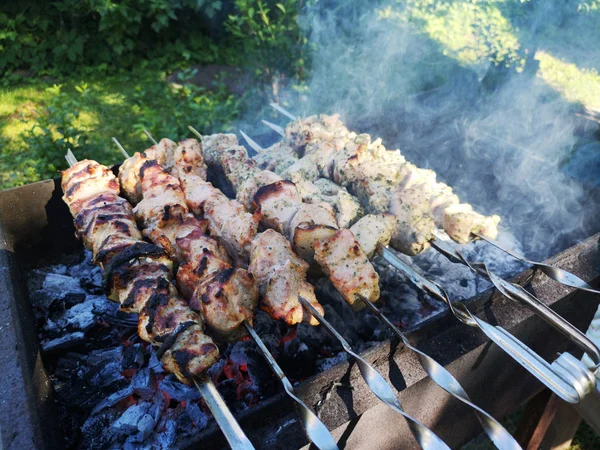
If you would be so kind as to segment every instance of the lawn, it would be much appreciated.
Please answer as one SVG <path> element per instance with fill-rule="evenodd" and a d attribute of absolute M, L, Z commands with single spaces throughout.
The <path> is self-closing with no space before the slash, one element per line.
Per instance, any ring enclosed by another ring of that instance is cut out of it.
<path fill-rule="evenodd" d="M 105 76 L 92 74 L 70 76 L 59 79 L 32 79 L 2 88 L 0 92 L 0 137 L 2 144 L 0 152 L 0 187 L 5 188 L 19 185 L 58 175 L 58 171 L 66 167 L 62 157 L 67 148 L 72 148 L 78 158 L 90 157 L 109 164 L 118 162 L 121 156 L 110 139 L 116 136 L 124 146 L 132 152 L 142 150 L 149 142 L 142 129 L 147 129 L 160 138 L 168 134 L 173 138 L 181 138 L 188 135 L 187 126 L 192 125 L 204 131 L 227 130 L 240 111 L 241 98 L 228 92 L 224 86 L 215 81 L 215 86 L 210 90 L 186 84 L 166 82 L 166 71 L 148 68 Z M 182 81 L 193 74 L 183 72 Z"/>

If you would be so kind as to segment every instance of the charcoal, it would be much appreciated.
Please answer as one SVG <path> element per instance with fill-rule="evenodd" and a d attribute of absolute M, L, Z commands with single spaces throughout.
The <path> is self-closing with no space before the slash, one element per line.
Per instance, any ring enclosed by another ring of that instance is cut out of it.
<path fill-rule="evenodd" d="M 169 449 L 174 447 L 176 441 L 177 435 L 177 426 L 176 422 L 172 420 L 168 420 L 165 424 L 165 429 L 156 437 L 156 441 L 160 446 L 161 449 Z"/>
<path fill-rule="evenodd" d="M 115 433 L 111 431 L 111 423 L 113 423 L 116 413 L 113 411 L 107 411 L 97 415 L 90 415 L 83 425 L 81 431 L 81 439 L 80 448 L 95 449 L 100 449 L 105 447 L 115 441 L 117 437 Z"/>
<path fill-rule="evenodd" d="M 175 376 L 169 375 L 160 381 L 158 388 L 169 396 L 172 400 L 181 401 L 186 401 L 199 399 L 201 396 L 198 390 L 194 387 L 185 385 L 177 380 Z"/>
<path fill-rule="evenodd" d="M 150 403 L 144 402 L 133 405 L 123 412 L 119 418 L 112 423 L 111 427 L 117 434 L 126 435 L 137 435 L 139 431 L 146 431 L 151 422 L 153 428 L 153 418 L 148 415 L 148 411 L 150 407 Z M 133 441 L 137 443 L 142 441 Z"/>
<path fill-rule="evenodd" d="M 134 393 L 134 388 L 131 384 L 125 388 L 113 393 L 107 397 L 95 406 L 91 414 L 96 414 L 105 409 L 111 407 L 115 405 L 119 402 L 130 396 Z"/>
<path fill-rule="evenodd" d="M 186 411 L 192 421 L 194 425 L 197 429 L 201 430 L 205 428 L 208 422 L 208 417 L 202 410 L 199 405 L 195 402 L 188 402 L 186 406 Z"/>
<path fill-rule="evenodd" d="M 58 338 L 53 339 L 44 341 L 41 344 L 43 352 L 51 352 L 60 351 L 76 347 L 76 346 L 80 345 L 85 341 L 85 337 L 84 333 L 80 331 L 75 331 L 77 332 L 70 333 Z"/>
<path fill-rule="evenodd" d="M 88 296 L 84 302 L 76 305 L 66 311 L 62 320 L 65 322 L 65 328 L 86 331 L 96 324 L 97 316 L 110 311 L 116 309 L 116 305 L 103 296 Z"/>
<path fill-rule="evenodd" d="M 125 348 L 123 353 L 122 366 L 122 370 L 129 369 L 139 369 L 144 365 L 146 352 L 144 347 L 141 343 L 137 343 Z"/>
<path fill-rule="evenodd" d="M 58 300 L 64 298 L 65 295 L 70 294 L 83 294 L 85 293 L 80 284 L 80 280 L 74 277 L 52 273 L 48 273 L 45 278 L 43 284 L 43 289 L 48 296 Z"/>
<path fill-rule="evenodd" d="M 135 391 L 135 393 L 145 400 L 150 400 L 156 391 L 156 384 L 153 376 L 149 368 L 144 368 L 137 371 L 131 381 L 131 386 Z"/>
<path fill-rule="evenodd" d="M 154 373 L 158 374 L 165 373 L 165 371 L 162 366 L 162 364 L 158 359 L 154 350 L 152 348 L 148 366 Z"/>

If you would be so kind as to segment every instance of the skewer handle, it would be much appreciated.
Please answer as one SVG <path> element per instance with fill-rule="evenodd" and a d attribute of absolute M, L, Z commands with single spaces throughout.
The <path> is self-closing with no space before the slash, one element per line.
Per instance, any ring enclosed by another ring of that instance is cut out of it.
<path fill-rule="evenodd" d="M 495 419 L 491 415 L 481 408 L 474 404 L 464 389 L 456 378 L 437 361 L 417 348 L 412 346 L 406 337 L 372 302 L 365 298 L 361 297 L 366 306 L 374 313 L 401 339 L 405 346 L 417 354 L 420 364 L 431 379 L 445 391 L 472 408 L 486 433 L 498 449 L 522 450 L 522 448 L 510 433 Z"/>
<path fill-rule="evenodd" d="M 399 270 L 406 274 L 409 278 L 418 288 L 442 301 L 447 304 L 451 312 L 462 322 L 470 326 L 479 328 L 484 334 L 558 396 L 569 403 L 579 403 L 581 397 L 578 391 L 574 386 L 571 379 L 565 376 L 562 370 L 555 370 L 555 364 L 551 365 L 523 343 L 499 326 L 493 326 L 474 315 L 462 303 L 452 304 L 448 296 L 442 288 L 419 274 L 402 261 L 392 252 L 384 247 L 380 246 L 377 251 L 383 258 Z M 436 288 L 431 290 L 427 289 L 431 284 Z M 431 244 L 435 247 L 435 242 Z"/>
<path fill-rule="evenodd" d="M 332 325 L 303 297 L 299 296 L 300 303 L 326 328 L 328 332 L 338 340 L 346 352 L 354 358 L 358 366 L 360 372 L 368 387 L 382 402 L 405 418 L 412 433 L 419 445 L 425 450 L 449 450 L 449 448 L 440 438 L 422 423 L 405 412 L 393 390 L 389 384 L 375 368 L 357 353 L 353 351 L 350 345 Z"/>
<path fill-rule="evenodd" d="M 229 444 L 233 450 L 254 450 L 254 447 L 239 425 L 219 393 L 216 387 L 208 375 L 204 374 L 198 379 L 194 378 L 194 383 L 202 395 L 207 405 L 215 419 L 218 425 L 223 432 Z"/>
<path fill-rule="evenodd" d="M 583 280 L 568 271 L 543 263 L 532 261 L 502 246 L 496 241 L 485 236 L 479 233 L 472 233 L 478 238 L 485 241 L 506 253 L 514 258 L 522 261 L 533 266 L 551 278 L 560 283 L 567 286 L 597 294 L 600 294 L 600 291 L 595 289 Z"/>

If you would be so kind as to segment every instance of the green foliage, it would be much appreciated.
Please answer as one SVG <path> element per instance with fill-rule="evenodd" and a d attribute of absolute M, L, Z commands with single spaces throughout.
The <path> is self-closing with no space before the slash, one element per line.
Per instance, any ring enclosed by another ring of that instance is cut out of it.
<path fill-rule="evenodd" d="M 204 24 L 222 8 L 222 1 L 192 0 L 31 0 L 23 2 L 3 2 L 0 6 L 0 73 L 8 73 L 18 69 L 30 69 L 35 72 L 67 73 L 82 65 L 95 66 L 103 64 L 105 69 L 117 67 L 131 67 L 142 58 L 158 58 L 169 63 L 180 61 L 212 62 L 212 58 L 205 51 L 208 41 Z"/>
<path fill-rule="evenodd" d="M 225 27 L 237 40 L 244 49 L 249 64 L 258 76 L 263 76 L 270 82 L 276 81 L 282 77 L 291 77 L 302 78 L 306 75 L 307 45 L 307 39 L 301 31 L 297 21 L 299 9 L 299 2 L 295 0 L 235 0 L 235 13 L 229 15 Z"/>
<path fill-rule="evenodd" d="M 18 107 L 19 92 L 28 93 L 28 87 L 13 87 L 14 97 L 0 93 L 0 101 L 14 102 L 17 111 L 0 108 L 0 169 L 0 189 L 6 188 L 58 176 L 58 171 L 66 168 L 65 153 L 70 147 L 78 158 L 93 158 L 105 164 L 120 163 L 120 156 L 110 137 L 115 136 L 131 152 L 141 150 L 149 145 L 142 131 L 147 128 L 156 138 L 167 137 L 177 140 L 190 136 L 187 126 L 191 125 L 205 133 L 231 130 L 232 122 L 239 118 L 245 98 L 232 95 L 221 82 L 213 90 L 209 90 L 184 83 L 195 74 L 193 70 L 183 71 L 178 84 L 171 85 L 165 82 L 165 73 L 147 68 L 141 68 L 132 72 L 108 76 L 84 76 L 88 81 L 67 77 L 62 83 L 44 89 L 39 81 L 31 81 L 44 94 L 36 103 Z"/>

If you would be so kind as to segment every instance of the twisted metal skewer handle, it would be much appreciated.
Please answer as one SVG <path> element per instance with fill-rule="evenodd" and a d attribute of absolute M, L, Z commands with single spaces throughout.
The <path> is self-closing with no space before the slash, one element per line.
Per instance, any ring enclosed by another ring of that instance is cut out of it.
<path fill-rule="evenodd" d="M 453 262 L 465 265 L 478 275 L 490 280 L 495 287 L 506 297 L 514 301 L 518 301 L 526 306 L 541 318 L 556 329 L 573 342 L 587 354 L 594 362 L 594 370 L 600 366 L 600 350 L 593 341 L 564 318 L 558 314 L 522 287 L 502 279 L 489 270 L 486 264 L 482 262 L 470 262 L 459 252 L 436 240 L 431 245 Z"/>
<path fill-rule="evenodd" d="M 496 241 L 485 236 L 479 233 L 471 233 L 476 237 L 487 242 L 516 259 L 520 260 L 535 267 L 551 278 L 560 283 L 567 286 L 587 291 L 596 294 L 600 294 L 599 290 L 595 289 L 582 279 L 571 273 L 563 269 L 559 268 L 543 263 L 530 260 L 523 256 L 502 246 Z"/>
<path fill-rule="evenodd" d="M 215 419 L 218 425 L 223 432 L 230 446 L 234 450 L 254 450 L 254 447 L 245 434 L 228 408 L 211 379 L 205 374 L 198 379 L 194 378 L 194 383 L 202 395 L 207 405 Z"/>
<path fill-rule="evenodd" d="M 431 357 L 410 344 L 406 336 L 371 302 L 367 298 L 360 297 L 371 311 L 377 315 L 402 341 L 406 347 L 416 353 L 421 365 L 430 378 L 439 386 L 448 393 L 472 408 L 486 433 L 498 449 L 504 450 L 505 449 L 522 450 L 521 447 L 510 433 L 495 419 L 491 415 L 481 408 L 474 404 L 464 389 L 456 378 L 439 363 Z"/>
<path fill-rule="evenodd" d="M 499 326 L 493 326 L 474 315 L 462 303 L 452 304 L 447 294 L 441 286 L 425 278 L 405 263 L 387 248 L 380 246 L 377 252 L 395 267 L 407 275 L 411 281 L 419 288 L 447 304 L 451 312 L 462 322 L 470 326 L 477 327 L 491 340 L 540 381 L 564 400 L 570 403 L 579 403 L 580 396 L 572 384 L 570 379 L 566 379 L 563 373 L 554 369 L 551 365 L 523 343 Z M 431 244 L 435 246 L 435 242 Z"/>
<path fill-rule="evenodd" d="M 291 383 L 285 374 L 254 329 L 248 322 L 244 322 L 246 328 L 273 370 L 280 379 L 285 390 L 289 397 L 293 399 L 296 403 L 306 432 L 310 440 L 321 450 L 337 450 L 338 446 L 327 428 L 316 415 L 300 398 L 295 395 L 294 389 Z"/>
<path fill-rule="evenodd" d="M 594 363 L 593 369 L 596 370 L 600 365 L 600 350 L 592 340 L 568 321 L 550 308 L 522 287 L 506 281 L 489 271 L 485 263 L 475 263 L 474 265 L 482 268 L 497 289 L 505 296 L 514 300 L 519 301 L 527 306 L 544 320 L 572 341 L 588 355 Z"/>
<path fill-rule="evenodd" d="M 416 419 L 409 415 L 403 410 L 401 405 L 393 390 L 383 377 L 374 367 L 358 354 L 353 351 L 350 345 L 320 313 L 316 310 L 312 304 L 302 297 L 298 297 L 303 306 L 326 328 L 328 332 L 338 340 L 346 352 L 355 359 L 361 374 L 367 385 L 370 389 L 382 402 L 405 418 L 410 429 L 413 435 L 417 441 L 424 450 L 449 450 L 449 448 L 437 435 Z"/>

